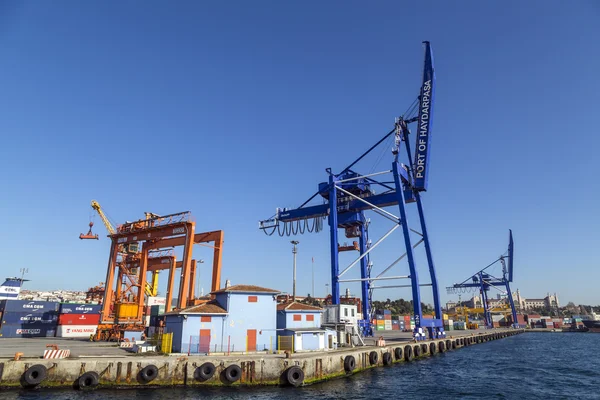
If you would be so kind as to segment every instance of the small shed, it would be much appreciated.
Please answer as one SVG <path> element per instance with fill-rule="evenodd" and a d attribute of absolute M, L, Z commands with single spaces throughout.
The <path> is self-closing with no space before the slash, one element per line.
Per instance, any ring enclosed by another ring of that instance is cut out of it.
<path fill-rule="evenodd" d="M 335 348 L 335 338 L 336 332 L 331 330 L 327 330 L 319 328 L 287 328 L 279 332 L 281 339 L 288 338 L 291 346 L 291 348 L 281 349 L 279 350 L 290 350 L 294 352 L 313 351 L 331 349 Z M 280 344 L 285 341 L 280 340 Z"/>
<path fill-rule="evenodd" d="M 283 303 L 277 305 L 277 329 L 298 328 L 321 328 L 321 322 L 322 308 L 297 302 L 291 302 Z"/>

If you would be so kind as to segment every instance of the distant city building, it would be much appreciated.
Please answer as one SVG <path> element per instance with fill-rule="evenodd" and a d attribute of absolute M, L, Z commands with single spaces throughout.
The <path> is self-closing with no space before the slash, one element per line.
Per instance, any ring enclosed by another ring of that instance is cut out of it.
<path fill-rule="evenodd" d="M 519 290 L 517 290 L 514 297 L 515 305 L 518 308 L 523 311 L 538 308 L 554 309 L 560 307 L 559 299 L 556 293 L 552 294 L 552 296 L 549 292 L 545 298 L 535 298 L 527 299 L 522 297 Z"/>

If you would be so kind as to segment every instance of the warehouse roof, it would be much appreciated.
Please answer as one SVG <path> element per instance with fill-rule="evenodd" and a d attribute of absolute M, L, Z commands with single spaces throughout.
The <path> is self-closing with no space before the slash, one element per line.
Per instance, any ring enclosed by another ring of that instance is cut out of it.
<path fill-rule="evenodd" d="M 289 302 L 285 303 L 279 304 L 277 306 L 277 311 L 322 311 L 322 308 L 310 305 L 297 302 Z"/>
<path fill-rule="evenodd" d="M 185 309 L 178 311 L 174 311 L 166 314 L 227 314 L 227 310 L 221 307 L 217 301 L 213 300 L 203 304 L 195 306 L 189 307 Z"/>
<path fill-rule="evenodd" d="M 211 293 L 237 292 L 248 293 L 263 293 L 276 294 L 280 293 L 280 291 L 253 285 L 234 285 L 224 288 L 223 288 Z"/>

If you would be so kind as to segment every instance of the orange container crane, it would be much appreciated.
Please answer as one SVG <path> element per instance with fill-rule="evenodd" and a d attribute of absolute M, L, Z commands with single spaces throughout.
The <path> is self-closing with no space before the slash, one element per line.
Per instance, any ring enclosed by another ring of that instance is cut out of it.
<path fill-rule="evenodd" d="M 120 338 L 122 331 L 140 331 L 144 329 L 143 319 L 145 306 L 143 289 L 146 284 L 146 272 L 156 273 L 161 270 L 169 269 L 169 279 L 166 300 L 166 309 L 170 311 L 172 306 L 174 282 L 177 268 L 181 268 L 177 308 L 180 309 L 196 303 L 194 296 L 194 286 L 196 271 L 196 261 L 192 259 L 193 244 L 214 242 L 214 249 L 212 291 L 220 289 L 221 253 L 223 241 L 223 232 L 219 231 L 195 234 L 195 224 L 189 211 L 165 216 L 146 215 L 146 219 L 128 223 L 118 226 L 115 233 L 110 236 L 112 241 L 107 273 L 101 320 L 96 336 L 96 340 Z M 134 244 L 142 249 L 137 254 L 128 254 L 118 251 L 122 246 L 126 248 Z M 183 261 L 177 262 L 171 248 L 183 245 Z"/>

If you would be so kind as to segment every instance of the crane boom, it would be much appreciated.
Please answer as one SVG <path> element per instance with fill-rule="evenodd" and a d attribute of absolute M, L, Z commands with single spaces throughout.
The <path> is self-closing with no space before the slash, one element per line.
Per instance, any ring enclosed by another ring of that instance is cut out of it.
<path fill-rule="evenodd" d="M 97 212 L 110 235 L 116 234 L 116 230 L 104 212 L 101 206 L 96 200 L 91 200 L 91 207 Z M 146 295 L 151 296 L 156 296 L 158 291 L 158 271 L 154 271 L 152 274 L 152 279 L 151 283 L 146 282 L 144 290 Z M 121 245 L 123 252 L 132 253 L 138 253 L 137 244 L 133 245 L 129 244 L 130 245 Z M 147 220 L 149 216 L 154 216 L 155 214 L 150 213 L 146 213 Z"/>
<path fill-rule="evenodd" d="M 100 205 L 96 200 L 92 200 L 91 205 L 92 208 L 97 212 L 109 233 L 111 235 L 116 233 L 116 231 L 110 222 L 102 209 Z"/>

